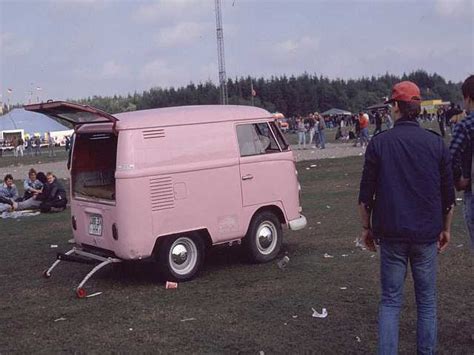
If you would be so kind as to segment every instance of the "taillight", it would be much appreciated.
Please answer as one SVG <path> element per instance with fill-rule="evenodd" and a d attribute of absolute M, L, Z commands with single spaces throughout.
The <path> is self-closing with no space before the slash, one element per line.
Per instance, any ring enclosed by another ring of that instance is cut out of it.
<path fill-rule="evenodd" d="M 118 240 L 118 230 L 116 225 L 115 222 L 112 226 L 112 235 L 114 240 Z"/>
<path fill-rule="evenodd" d="M 77 230 L 77 222 L 75 216 L 72 216 L 71 218 L 72 228 L 75 230 Z"/>

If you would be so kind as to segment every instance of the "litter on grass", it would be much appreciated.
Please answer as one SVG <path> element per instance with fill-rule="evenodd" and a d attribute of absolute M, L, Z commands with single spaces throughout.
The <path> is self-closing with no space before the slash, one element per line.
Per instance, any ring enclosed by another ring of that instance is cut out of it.
<path fill-rule="evenodd" d="M 317 318 L 326 318 L 328 315 L 327 309 L 326 308 L 322 308 L 321 314 L 313 308 L 312 309 L 313 312 L 312 317 Z"/>
<path fill-rule="evenodd" d="M 306 170 L 310 170 L 309 166 L 308 168 L 307 166 Z"/>
<path fill-rule="evenodd" d="M 340 287 L 340 290 L 347 290 L 347 287 Z"/>
<path fill-rule="evenodd" d="M 99 295 L 103 293 L 101 292 L 97 292 L 90 295 L 87 295 L 86 298 L 94 297 Z"/>
<path fill-rule="evenodd" d="M 349 256 L 347 255 L 349 254 L 343 254 L 340 256 L 345 257 Z"/>
<path fill-rule="evenodd" d="M 463 247 L 463 244 L 459 244 L 458 246 L 457 244 L 457 248 L 459 248 Z"/>
<path fill-rule="evenodd" d="M 356 248 L 361 248 L 362 250 L 366 250 L 366 248 L 364 244 L 360 238 L 356 238 L 355 243 Z"/>
<path fill-rule="evenodd" d="M 4 212 L 0 214 L 0 218 L 7 219 L 7 218 L 18 219 L 18 218 L 34 216 L 38 215 L 41 213 L 38 211 L 34 212 L 30 210 L 23 210 L 25 211 L 20 211 Z"/>
<path fill-rule="evenodd" d="M 64 321 L 67 319 L 63 317 L 61 317 L 59 318 L 54 320 L 54 322 Z"/>
<path fill-rule="evenodd" d="M 310 168 L 315 168 L 318 166 L 316 164 L 312 164 L 311 166 L 310 164 Z"/>
<path fill-rule="evenodd" d="M 51 243 L 50 248 L 58 248 L 58 245 L 54 244 L 52 244 Z"/>
<path fill-rule="evenodd" d="M 463 199 L 461 198 L 456 198 L 456 201 L 463 201 Z"/>
<path fill-rule="evenodd" d="M 174 282 L 166 281 L 165 288 L 168 289 L 177 289 L 178 287 L 178 283 Z"/>
<path fill-rule="evenodd" d="M 197 319 L 195 318 L 184 318 L 186 319 L 182 319 L 181 322 L 194 321 Z"/>
<path fill-rule="evenodd" d="M 322 223 L 319 221 L 316 223 L 319 225 Z"/>
<path fill-rule="evenodd" d="M 325 253 L 324 256 L 324 258 L 333 258 L 335 257 L 327 253 Z"/>
<path fill-rule="evenodd" d="M 293 315 L 292 318 L 295 319 L 299 317 L 297 315 Z"/>
<path fill-rule="evenodd" d="M 360 343 L 361 342 L 361 338 L 358 336 L 355 337 L 356 341 Z"/>
<path fill-rule="evenodd" d="M 286 269 L 287 266 L 290 260 L 291 259 L 287 256 L 284 256 L 277 264 L 280 269 L 282 270 Z"/>

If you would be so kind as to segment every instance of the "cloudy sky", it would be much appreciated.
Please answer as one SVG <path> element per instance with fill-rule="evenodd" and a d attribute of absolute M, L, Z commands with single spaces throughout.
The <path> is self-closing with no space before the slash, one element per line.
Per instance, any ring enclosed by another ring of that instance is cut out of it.
<path fill-rule="evenodd" d="M 51 99 L 81 98 L 93 95 L 108 95 L 138 92 L 154 87 L 182 86 L 190 82 L 218 81 L 214 0 L 157 0 L 153 1 L 121 0 L 14 0 L 0 0 L 0 92 L 4 101 L 26 103 L 30 98 Z M 308 72 L 333 78 L 353 78 L 388 73 L 399 74 L 419 69 L 438 73 L 450 80 L 460 81 L 474 72 L 474 0 L 222 0 L 227 76 L 232 78 L 249 75 L 257 77 Z"/>

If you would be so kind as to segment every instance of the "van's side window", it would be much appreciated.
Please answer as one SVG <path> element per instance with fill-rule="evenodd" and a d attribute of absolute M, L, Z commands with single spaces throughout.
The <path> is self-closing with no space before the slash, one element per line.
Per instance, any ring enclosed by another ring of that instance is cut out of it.
<path fill-rule="evenodd" d="M 267 123 L 259 123 L 257 124 L 246 124 L 237 126 L 237 134 L 241 156 L 247 156 L 263 154 L 275 152 L 280 152 L 279 146 L 275 140 L 271 131 Z"/>
<path fill-rule="evenodd" d="M 286 140 L 281 131 L 274 122 L 271 122 L 270 125 L 279 144 L 282 150 L 287 150 L 289 146 L 288 142 Z"/>

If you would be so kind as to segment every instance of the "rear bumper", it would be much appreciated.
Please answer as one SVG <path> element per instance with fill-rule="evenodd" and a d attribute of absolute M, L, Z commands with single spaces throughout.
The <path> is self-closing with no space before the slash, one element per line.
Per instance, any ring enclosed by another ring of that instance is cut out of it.
<path fill-rule="evenodd" d="M 296 219 L 292 220 L 288 222 L 289 228 L 291 230 L 295 231 L 300 230 L 306 227 L 307 223 L 306 217 L 302 215 L 300 215 L 300 217 Z"/>

